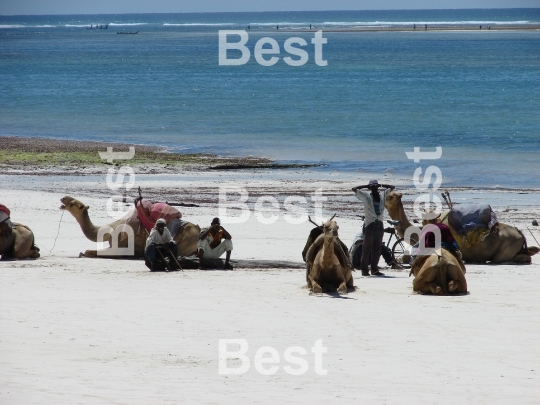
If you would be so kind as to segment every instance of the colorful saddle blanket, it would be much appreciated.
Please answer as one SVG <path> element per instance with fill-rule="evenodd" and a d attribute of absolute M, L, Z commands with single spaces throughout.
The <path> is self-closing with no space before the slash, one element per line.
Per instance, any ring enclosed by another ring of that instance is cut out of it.
<path fill-rule="evenodd" d="M 163 218 L 168 223 L 174 219 L 179 219 L 183 216 L 177 209 L 165 203 L 161 202 L 155 203 L 153 204 L 146 200 L 142 199 L 137 202 L 136 207 L 138 217 L 143 226 L 149 231 L 154 227 L 157 220 Z"/>
<path fill-rule="evenodd" d="M 486 228 L 491 229 L 498 221 L 497 217 L 489 204 L 469 204 L 453 209 L 448 215 L 448 220 L 450 227 L 454 229 L 458 233 L 465 236 L 468 232 L 477 228 Z"/>
<path fill-rule="evenodd" d="M 454 237 L 461 249 L 466 248 L 483 241 L 489 234 L 498 232 L 498 221 L 496 213 L 492 209 L 490 205 L 486 204 L 471 204 L 456 208 L 449 212 L 447 218 L 448 224 Z"/>

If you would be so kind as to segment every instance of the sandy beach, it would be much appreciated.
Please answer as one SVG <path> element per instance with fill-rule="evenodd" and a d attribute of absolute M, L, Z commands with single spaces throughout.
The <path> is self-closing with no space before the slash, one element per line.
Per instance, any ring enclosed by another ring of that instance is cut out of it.
<path fill-rule="evenodd" d="M 71 214 L 59 210 L 61 196 L 72 195 L 90 206 L 90 216 L 96 225 L 111 222 L 106 211 L 106 200 L 114 194 L 105 184 L 106 167 L 84 175 L 68 175 L 59 169 L 39 174 L 32 170 L 13 172 L 5 167 L 0 179 L 1 202 L 12 210 L 12 219 L 31 226 L 43 257 L 34 261 L 0 261 L 1 308 L 0 323 L 0 403 L 117 404 L 196 403 L 390 403 L 508 403 L 533 404 L 540 398 L 540 350 L 538 346 L 540 300 L 534 286 L 540 274 L 540 256 L 533 256 L 533 265 L 467 265 L 467 278 L 470 294 L 456 297 L 433 297 L 413 294 L 408 271 L 383 270 L 388 276 L 363 278 L 358 271 L 354 275 L 357 290 L 345 296 L 311 295 L 305 287 L 304 271 L 279 269 L 218 271 L 149 272 L 141 260 L 78 259 L 79 252 L 96 247 L 85 237 Z M 180 207 L 186 220 L 206 226 L 216 214 L 220 185 L 244 186 L 250 194 L 250 208 L 260 195 L 274 195 L 281 202 L 286 195 L 310 196 L 319 187 L 327 198 L 322 215 L 329 217 L 336 212 L 342 240 L 349 245 L 360 226 L 361 206 L 349 189 L 367 179 L 353 175 L 297 169 L 281 170 L 178 170 L 174 173 L 137 174 L 136 184 L 151 199 L 195 203 L 199 207 Z M 282 204 L 272 225 L 263 224 L 252 214 L 246 223 L 226 225 L 234 240 L 233 259 L 259 259 L 301 262 L 301 252 L 312 224 L 293 225 L 284 220 Z M 480 190 L 471 188 L 451 190 L 456 202 L 491 202 L 501 221 L 521 227 L 531 245 L 537 245 L 525 227 L 540 216 L 537 190 Z M 270 377 L 259 374 L 253 366 L 244 375 L 219 375 L 218 370 L 219 339 L 245 339 L 249 345 L 248 355 L 253 363 L 256 350 L 264 346 L 274 347 L 280 355 L 279 371 Z M 284 350 L 293 345 L 307 349 L 308 372 L 296 377 L 285 372 Z M 322 358 L 327 375 L 317 375 L 311 348 L 319 338 L 328 351 Z M 404 191 L 408 213 L 417 190 L 410 188 L 410 179 L 386 177 Z M 532 229 L 538 240 L 540 233 Z"/>

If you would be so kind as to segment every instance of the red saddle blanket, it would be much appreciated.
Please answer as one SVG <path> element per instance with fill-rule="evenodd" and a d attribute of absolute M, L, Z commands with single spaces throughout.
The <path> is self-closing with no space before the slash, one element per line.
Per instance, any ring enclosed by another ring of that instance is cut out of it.
<path fill-rule="evenodd" d="M 176 218 L 180 219 L 183 215 L 177 209 L 163 202 L 153 203 L 143 199 L 137 202 L 136 206 L 138 218 L 144 227 L 149 231 L 154 227 L 157 220 L 161 218 L 165 219 L 167 223 Z"/>

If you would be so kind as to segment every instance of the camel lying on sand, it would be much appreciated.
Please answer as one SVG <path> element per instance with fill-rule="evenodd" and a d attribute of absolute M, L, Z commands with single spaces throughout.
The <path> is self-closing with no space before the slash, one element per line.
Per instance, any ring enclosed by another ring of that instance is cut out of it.
<path fill-rule="evenodd" d="M 354 287 L 352 271 L 347 254 L 347 248 L 343 253 L 338 237 L 338 226 L 335 221 L 332 220 L 325 222 L 322 228 L 323 232 L 312 244 L 305 255 L 307 270 L 307 281 L 308 287 L 315 293 L 321 293 L 324 291 L 333 291 L 337 290 L 340 294 L 346 294 L 348 289 Z M 339 250 L 337 255 L 335 249 Z"/>
<path fill-rule="evenodd" d="M 516 227 L 500 223 L 498 225 L 499 229 L 498 233 L 490 233 L 484 240 L 469 247 L 460 246 L 464 262 L 483 263 L 487 262 L 496 263 L 511 262 L 525 264 L 531 264 L 531 257 L 540 251 L 538 247 L 527 247 L 527 243 L 525 237 Z M 396 227 L 398 233 L 401 238 L 404 238 L 406 229 L 413 226 L 408 219 L 403 206 L 402 200 L 402 194 L 395 192 L 391 192 L 387 195 L 385 206 L 391 218 L 400 222 Z M 413 245 L 418 241 L 411 238 L 411 240 L 405 240 L 405 242 Z M 446 220 L 442 222 L 451 227 L 451 225 Z"/>
<path fill-rule="evenodd" d="M 98 233 L 101 227 L 94 225 L 91 221 L 88 212 L 89 207 L 73 197 L 66 196 L 61 199 L 62 205 L 59 209 L 64 209 L 70 212 L 78 222 L 85 236 L 93 242 L 97 242 L 98 237 Z M 138 219 L 135 208 L 123 218 L 105 226 L 115 229 L 120 226 L 130 225 L 134 232 L 135 240 L 134 257 L 139 258 L 143 257 L 147 237 L 148 233 Z M 200 226 L 190 223 L 186 223 L 178 232 L 174 239 L 178 246 L 178 253 L 181 257 L 196 254 L 197 250 L 197 243 L 200 232 Z M 88 250 L 82 255 L 86 257 L 122 258 L 124 256 L 108 255 L 109 249 L 99 250 Z M 122 232 L 119 235 L 118 247 L 122 248 L 127 246 L 127 235 Z M 111 247 L 111 233 L 104 233 L 103 241 L 108 241 Z"/>
<path fill-rule="evenodd" d="M 413 281 L 413 291 L 423 294 L 443 295 L 456 294 L 462 294 L 467 292 L 467 284 L 464 273 L 457 259 L 451 253 L 444 249 L 439 249 L 437 254 L 434 253 L 428 256 L 417 256 L 412 265 L 411 272 L 415 277 Z"/>
<path fill-rule="evenodd" d="M 39 248 L 34 243 L 34 234 L 27 226 L 13 222 L 14 228 L 13 230 L 5 221 L 0 224 L 0 254 L 3 257 L 18 259 L 23 259 L 30 258 L 35 259 L 40 257 Z"/>

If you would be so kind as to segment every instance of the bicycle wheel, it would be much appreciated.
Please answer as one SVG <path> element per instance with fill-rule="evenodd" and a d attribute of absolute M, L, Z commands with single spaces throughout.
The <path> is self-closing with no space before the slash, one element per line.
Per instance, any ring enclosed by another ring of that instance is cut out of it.
<path fill-rule="evenodd" d="M 393 257 L 396 262 L 406 264 L 410 264 L 408 263 L 403 263 L 403 255 L 405 254 L 406 248 L 404 243 L 404 239 L 400 238 L 394 244 L 392 249 L 392 253 Z"/>

